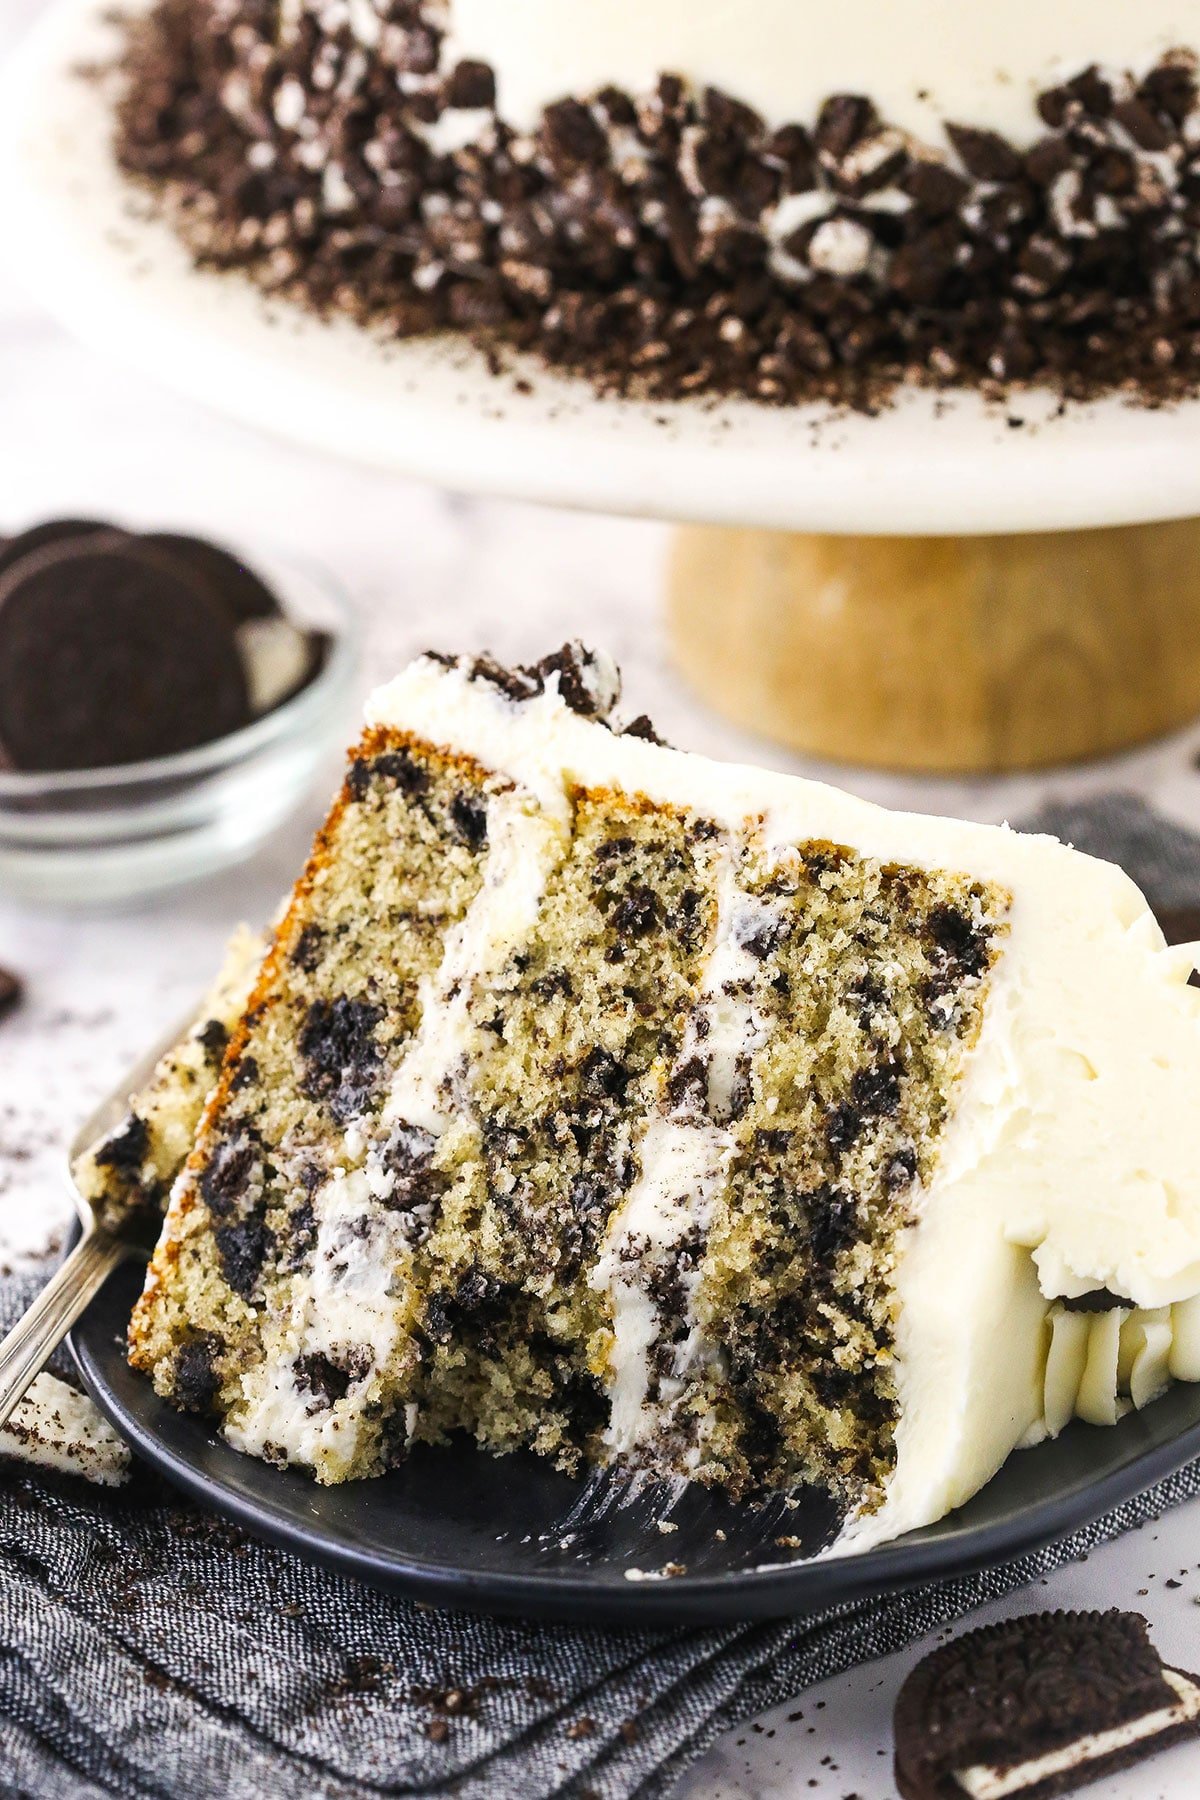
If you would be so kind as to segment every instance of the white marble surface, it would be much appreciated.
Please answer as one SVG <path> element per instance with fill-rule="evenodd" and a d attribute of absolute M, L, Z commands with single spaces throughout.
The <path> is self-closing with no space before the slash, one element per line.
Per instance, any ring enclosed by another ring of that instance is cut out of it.
<path fill-rule="evenodd" d="M 183 403 L 65 340 L 21 294 L 18 245 L 0 269 L 0 533 L 42 516 L 77 513 L 195 528 L 245 544 L 286 545 L 333 567 L 356 598 L 368 627 L 368 679 L 386 674 L 425 644 L 490 646 L 502 655 L 533 655 L 575 633 L 605 643 L 625 666 L 632 703 L 651 712 L 674 741 L 720 754 L 787 762 L 781 752 L 738 736 L 694 703 L 670 670 L 657 604 L 665 532 L 654 525 L 562 514 L 442 494 L 297 452 Z M 36 1254 L 60 1235 L 69 1213 L 61 1157 L 75 1125 L 157 1032 L 178 1017 L 212 970 L 222 942 L 239 918 L 262 921 L 292 877 L 321 804 L 316 794 L 309 809 L 248 865 L 157 900 L 101 915 L 22 909 L 0 898 L 0 962 L 18 970 L 27 982 L 27 1002 L 0 1030 L 0 1254 Z M 894 1793 L 888 1763 L 891 1701 L 913 1651 L 835 1680 L 724 1741 L 683 1783 L 688 1800 L 887 1799 Z M 1148 1613 L 1163 1651 L 1186 1667 L 1200 1666 L 1200 1569 L 1194 1561 L 1200 1514 L 1198 1503 L 1098 1553 L 1006 1606 L 1134 1605 Z M 861 790 L 892 801 L 994 817 L 1020 812 L 1046 792 L 1066 795 L 1113 781 L 1113 771 L 1092 771 L 975 787 L 847 776 Z M 1190 767 L 1196 733 L 1127 759 L 1118 776 L 1176 815 L 1200 825 L 1200 776 Z M 1200 1791 L 1200 1747 L 1180 1751 L 1093 1791 L 1099 1800 L 1173 1800 Z M 39 1 L 0 0 L 0 58 Z"/>

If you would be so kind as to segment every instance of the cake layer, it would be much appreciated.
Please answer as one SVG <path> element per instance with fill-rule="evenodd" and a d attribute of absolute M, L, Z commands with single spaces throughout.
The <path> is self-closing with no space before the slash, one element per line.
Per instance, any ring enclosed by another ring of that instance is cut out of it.
<path fill-rule="evenodd" d="M 131 1335 L 133 1356 L 176 1401 L 215 1412 L 238 1447 L 337 1480 L 387 1467 L 411 1441 L 463 1428 L 497 1450 L 528 1444 L 570 1468 L 603 1460 L 745 1490 L 817 1482 L 839 1502 L 851 1545 L 930 1521 L 974 1491 L 1014 1449 L 1080 1416 L 1109 1421 L 1200 1369 L 1200 1160 L 1187 1125 L 1200 1045 L 1189 954 L 1168 951 L 1139 894 L 1120 872 L 1039 837 L 885 812 L 816 784 L 703 762 L 619 728 L 604 666 L 566 652 L 531 671 L 427 657 L 372 701 L 367 736 L 270 954 L 173 1200 Z"/>
<path fill-rule="evenodd" d="M 1169 50 L 1200 46 L 1200 28 L 1188 0 L 1016 0 L 986 9 L 945 0 L 854 0 L 834 8 L 817 0 L 576 0 L 447 0 L 428 12 L 446 20 L 450 65 L 464 57 L 483 62 L 495 71 L 499 113 L 519 130 L 533 130 L 545 108 L 568 95 L 585 96 L 613 86 L 634 94 L 652 92 L 662 72 L 675 73 L 698 88 L 715 87 L 737 96 L 775 126 L 814 118 L 831 93 L 868 93 L 884 116 L 901 129 L 938 144 L 946 120 L 970 122 L 1026 145 L 1041 133 L 1035 96 L 1093 64 L 1144 73 Z M 350 23 L 372 49 L 379 40 L 369 7 L 349 8 Z"/>

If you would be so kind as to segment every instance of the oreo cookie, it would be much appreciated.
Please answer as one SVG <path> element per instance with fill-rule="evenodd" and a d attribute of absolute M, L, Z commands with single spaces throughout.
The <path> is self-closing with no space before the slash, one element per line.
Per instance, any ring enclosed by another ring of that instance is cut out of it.
<path fill-rule="evenodd" d="M 44 522 L 0 542 L 0 575 L 14 566 L 26 555 L 52 545 L 79 540 L 98 534 L 110 532 L 112 528 L 99 521 L 83 519 L 64 518 Z"/>
<path fill-rule="evenodd" d="M 155 547 L 112 531 L 74 534 L 26 552 L 0 572 L 0 739 L 11 765 L 27 772 L 98 768 L 166 756 L 205 744 L 248 723 L 251 716 L 244 667 L 229 609 L 198 575 Z"/>
<path fill-rule="evenodd" d="M 20 1006 L 24 991 L 22 982 L 18 976 L 6 968 L 0 966 L 0 1020 Z"/>
<path fill-rule="evenodd" d="M 1195 906 L 1161 909 L 1158 914 L 1159 921 L 1168 945 L 1200 942 L 1200 905 Z"/>
<path fill-rule="evenodd" d="M 249 567 L 231 552 L 211 542 L 182 533 L 152 532 L 143 535 L 140 541 L 169 555 L 174 562 L 187 568 L 212 591 L 218 594 L 231 613 L 236 624 L 280 616 L 280 607 L 275 595 Z"/>
<path fill-rule="evenodd" d="M 1116 1611 L 1026 1615 L 968 1633 L 925 1658 L 903 1683 L 895 1709 L 895 1778 L 902 1800 L 1046 1800 L 1131 1766 L 1170 1744 L 1200 1732 L 1200 1684 L 1196 1677 L 1163 1666 L 1139 1614 Z"/>

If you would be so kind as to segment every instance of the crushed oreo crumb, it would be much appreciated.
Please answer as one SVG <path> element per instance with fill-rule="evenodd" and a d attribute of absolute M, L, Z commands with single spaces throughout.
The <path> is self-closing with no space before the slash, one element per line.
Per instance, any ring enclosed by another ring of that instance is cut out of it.
<path fill-rule="evenodd" d="M 196 1035 L 209 1061 L 218 1062 L 222 1058 L 229 1041 L 229 1030 L 221 1019 L 213 1018 L 207 1021 Z"/>
<path fill-rule="evenodd" d="M 309 974 L 314 973 L 320 963 L 324 948 L 325 934 L 324 929 L 313 920 L 303 926 L 291 951 L 291 962 L 303 972 Z"/>
<path fill-rule="evenodd" d="M 292 1367 L 297 1389 L 311 1395 L 319 1408 L 328 1408 L 346 1396 L 351 1386 L 365 1376 L 373 1366 L 374 1358 L 368 1346 L 355 1345 L 339 1353 L 336 1358 L 317 1351 L 297 1356 Z"/>
<path fill-rule="evenodd" d="M 202 267 L 245 271 L 269 293 L 400 336 L 449 328 L 471 334 L 490 351 L 529 348 L 607 391 L 665 398 L 734 393 L 781 406 L 820 398 L 871 410 L 904 382 L 1002 392 L 1036 380 L 1075 400 L 1115 391 L 1156 404 L 1200 389 L 1200 136 L 1194 59 L 1175 51 L 1142 79 L 1090 69 L 1038 98 L 1046 134 L 1026 151 L 966 120 L 948 124 L 949 149 L 939 153 L 890 127 L 863 95 L 832 95 L 815 119 L 773 129 L 736 98 L 665 75 L 648 95 L 605 92 L 555 103 L 527 135 L 496 116 L 493 73 L 480 62 L 448 62 L 438 21 L 411 0 L 391 0 L 378 42 L 366 56 L 349 26 L 304 12 L 300 30 L 282 35 L 270 0 L 243 0 L 233 32 L 222 10 L 188 0 L 163 0 L 129 28 L 115 141 L 121 166 L 157 199 Z M 437 150 L 430 128 L 465 118 L 478 129 L 457 149 Z"/>
<path fill-rule="evenodd" d="M 1133 1302 L 1126 1297 L 1118 1295 L 1107 1288 L 1098 1288 L 1078 1296 L 1062 1298 L 1060 1303 L 1067 1312 L 1093 1313 L 1132 1308 Z"/>
<path fill-rule="evenodd" d="M 135 1113 L 130 1113 L 124 1122 L 101 1143 L 94 1153 L 94 1160 L 98 1166 L 111 1169 L 128 1178 L 136 1177 L 140 1173 L 149 1149 L 149 1131 L 146 1122 Z"/>
<path fill-rule="evenodd" d="M 234 1223 L 219 1226 L 215 1233 L 215 1242 L 224 1277 L 228 1285 L 244 1299 L 250 1299 L 254 1292 L 264 1263 L 275 1244 L 275 1235 L 256 1212 Z"/>
<path fill-rule="evenodd" d="M 309 1097 L 325 1101 L 336 1119 L 343 1123 L 361 1112 L 378 1075 L 382 1052 L 374 1033 L 383 1016 L 382 1009 L 373 1003 L 340 995 L 332 1001 L 315 1000 L 309 1008 L 299 1039 L 299 1051 L 305 1063 L 303 1090 Z"/>
<path fill-rule="evenodd" d="M 486 845 L 488 832 L 486 807 L 482 802 L 464 794 L 455 795 L 450 806 L 450 820 L 457 834 L 470 850 L 478 852 Z"/>

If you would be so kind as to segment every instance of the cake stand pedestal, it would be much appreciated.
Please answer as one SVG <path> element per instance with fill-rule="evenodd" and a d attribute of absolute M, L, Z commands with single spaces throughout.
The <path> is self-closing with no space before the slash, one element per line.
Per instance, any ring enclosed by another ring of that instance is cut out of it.
<path fill-rule="evenodd" d="M 1178 728 L 1200 713 L 1200 520 L 1097 530 L 976 537 L 838 537 L 701 526 L 683 527 L 675 539 L 669 574 L 670 629 L 677 662 L 700 694 L 726 717 L 808 753 L 899 770 L 934 772 L 1012 771 L 1110 753 Z"/>
<path fill-rule="evenodd" d="M 679 662 L 701 692 L 725 713 L 808 752 L 907 769 L 974 771 L 1024 768 L 1109 752 L 1174 728 L 1200 711 L 1200 524 L 1200 433 L 1200 402 L 1151 412 L 1114 399 L 1060 411 L 1051 395 L 1025 394 L 1000 407 L 976 397 L 907 392 L 876 417 L 695 400 L 673 404 L 607 400 L 526 360 L 499 376 L 460 340 L 397 343 L 268 302 L 241 279 L 197 272 L 173 236 L 120 177 L 111 154 L 111 95 L 91 71 L 111 64 L 116 46 L 110 0 L 55 0 L 0 80 L 0 189 L 6 197 L 5 241 L 21 279 L 76 333 L 201 401 L 289 439 L 457 489 L 686 522 L 670 568 L 670 617 Z"/>

